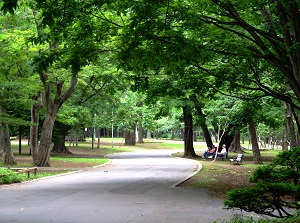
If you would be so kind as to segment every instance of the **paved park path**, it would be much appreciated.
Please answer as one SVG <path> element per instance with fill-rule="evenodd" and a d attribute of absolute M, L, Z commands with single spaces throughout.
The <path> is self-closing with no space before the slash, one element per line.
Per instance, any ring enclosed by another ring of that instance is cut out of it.
<path fill-rule="evenodd" d="M 223 200 L 210 197 L 206 194 L 205 190 L 176 187 L 177 184 L 191 175 L 200 168 L 196 161 L 169 156 L 172 151 L 142 151 L 109 155 L 112 162 L 103 166 L 75 173 L 63 175 L 5 187 L 0 189 L 0 223 L 16 222 L 33 223 L 82 223 L 86 222 L 97 223 L 200 223 L 212 222 L 215 220 L 229 218 L 233 213 L 223 209 Z"/>

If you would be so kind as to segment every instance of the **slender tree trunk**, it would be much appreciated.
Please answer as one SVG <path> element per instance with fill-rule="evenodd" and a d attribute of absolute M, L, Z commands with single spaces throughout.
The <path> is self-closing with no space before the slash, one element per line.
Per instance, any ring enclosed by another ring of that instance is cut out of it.
<path fill-rule="evenodd" d="M 292 109 L 290 104 L 286 103 L 284 103 L 285 104 L 286 112 L 285 118 L 286 116 L 289 131 L 290 139 L 290 146 L 291 148 L 296 146 L 298 145 L 296 137 L 294 124 L 293 117 Z"/>
<path fill-rule="evenodd" d="M 174 140 L 175 138 L 175 132 L 172 128 L 171 130 L 171 139 Z"/>
<path fill-rule="evenodd" d="M 126 130 L 124 134 L 125 136 L 125 145 L 136 145 L 136 136 L 135 129 L 136 131 L 136 126 L 134 126 L 136 125 L 132 126 L 131 130 Z"/>
<path fill-rule="evenodd" d="M 296 137 L 297 143 L 297 145 L 300 145 L 300 125 L 299 118 L 292 105 L 291 108 L 292 112 L 295 122 L 296 122 L 297 130 L 297 131 L 295 130 Z"/>
<path fill-rule="evenodd" d="M 288 150 L 288 129 L 287 120 L 285 117 L 284 122 L 283 136 L 282 145 L 282 150 L 284 151 Z"/>
<path fill-rule="evenodd" d="M 194 99 L 195 105 L 197 112 L 198 117 L 199 115 L 199 124 L 203 133 L 203 135 L 205 139 L 207 147 L 209 147 L 211 148 L 213 144 L 212 139 L 209 132 L 206 122 L 206 116 L 203 114 L 202 109 L 200 105 L 200 103 L 196 97 Z"/>
<path fill-rule="evenodd" d="M 138 142 L 140 143 L 144 143 L 143 138 L 143 128 L 141 123 L 139 123 L 138 132 Z"/>
<path fill-rule="evenodd" d="M 1 126 L 4 126 L 4 158 L 4 164 L 9 165 L 13 165 L 17 164 L 16 160 L 13 154 L 12 150 L 10 137 L 9 128 L 8 124 L 4 124 Z"/>
<path fill-rule="evenodd" d="M 55 117 L 50 114 L 46 114 L 46 115 L 45 119 L 43 123 L 39 147 L 38 152 L 38 160 L 36 164 L 38 166 L 50 166 L 50 148 L 52 140 L 52 133 L 54 125 Z"/>
<path fill-rule="evenodd" d="M 2 122 L 0 122 L 0 153 L 2 161 L 4 161 L 4 141 L 5 143 L 4 137 L 4 133 L 3 129 Z M 0 112 L 0 116 L 1 118 L 1 114 Z M 1 110 L 1 106 L 0 108 Z"/>
<path fill-rule="evenodd" d="M 147 138 L 151 138 L 151 133 L 149 129 L 147 129 Z"/>
<path fill-rule="evenodd" d="M 120 136 L 120 132 L 118 127 L 116 130 L 116 137 L 119 138 Z"/>
<path fill-rule="evenodd" d="M 142 121 L 143 115 L 141 111 L 141 109 L 143 105 L 143 101 L 138 101 L 136 104 L 137 107 L 139 107 L 139 112 L 140 110 L 138 117 L 139 115 L 138 125 L 137 133 L 138 143 L 144 143 L 143 138 L 143 130 Z"/>
<path fill-rule="evenodd" d="M 220 139 L 219 143 L 217 147 L 219 152 L 221 151 L 223 143 L 224 144 L 225 144 L 228 151 L 228 147 L 229 148 L 231 144 L 234 139 L 234 135 L 231 134 L 231 132 L 235 126 L 231 124 L 229 124 L 226 129 L 225 131 L 221 131 L 217 130 L 218 134 L 218 136 Z"/>
<path fill-rule="evenodd" d="M 2 148 L 2 152 L 4 163 L 4 164 L 9 165 L 13 165 L 17 164 L 16 160 L 13 154 L 11 145 L 9 129 L 9 125 L 6 123 L 0 122 L 0 134 L 2 137 L 1 141 L 0 139 L 0 144 L 2 141 L 3 145 Z M 3 116 L 4 113 L 6 113 L 6 109 L 4 106 L 0 106 L 0 116 Z"/>
<path fill-rule="evenodd" d="M 183 107 L 184 123 L 184 130 L 185 128 L 184 135 L 184 157 L 197 157 L 197 156 L 194 150 L 193 143 L 193 130 L 192 115 L 187 111 L 187 107 Z"/>
<path fill-rule="evenodd" d="M 251 117 L 249 120 L 249 132 L 251 140 L 252 146 L 253 158 L 253 162 L 256 164 L 262 164 L 261 156 L 258 143 L 256 132 L 256 130 L 253 118 Z"/>
<path fill-rule="evenodd" d="M 193 131 L 193 138 L 194 142 L 197 142 L 197 132 L 195 131 Z"/>
<path fill-rule="evenodd" d="M 229 148 L 228 149 L 228 150 L 233 152 L 240 153 L 242 152 L 241 148 L 240 139 L 240 130 L 236 128 L 235 129 L 235 135 L 233 140 Z"/>
<path fill-rule="evenodd" d="M 22 126 L 19 126 L 19 133 L 18 137 L 19 143 L 18 148 L 19 146 L 19 155 L 23 154 L 22 153 Z"/>
<path fill-rule="evenodd" d="M 100 137 L 101 139 L 100 134 L 100 130 L 98 127 L 97 132 L 97 139 L 98 137 L 97 145 L 97 149 L 101 148 L 100 147 Z"/>
<path fill-rule="evenodd" d="M 94 149 L 95 133 L 95 129 L 93 126 L 92 128 L 91 134 L 92 138 L 92 149 Z"/>
<path fill-rule="evenodd" d="M 31 107 L 31 121 L 33 124 L 30 128 L 30 140 L 29 145 L 30 143 L 30 149 L 33 161 L 33 163 L 35 163 L 37 162 L 38 152 L 38 138 L 39 120 L 39 111 L 42 106 L 42 93 L 39 93 L 38 96 L 33 98 L 34 102 Z"/>

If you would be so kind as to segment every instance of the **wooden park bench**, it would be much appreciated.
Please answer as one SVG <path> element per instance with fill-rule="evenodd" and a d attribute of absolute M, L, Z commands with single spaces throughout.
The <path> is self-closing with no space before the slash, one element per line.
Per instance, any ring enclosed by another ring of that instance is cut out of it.
<path fill-rule="evenodd" d="M 35 176 L 36 176 L 37 170 L 39 168 L 35 167 L 29 167 L 27 168 L 18 167 L 14 168 L 8 168 L 18 173 L 27 173 L 28 179 L 30 176 L 30 172 L 33 171 L 34 175 Z"/>
<path fill-rule="evenodd" d="M 242 157 L 245 155 L 241 154 L 239 154 L 235 157 L 231 157 L 230 160 L 230 164 L 242 164 Z"/>

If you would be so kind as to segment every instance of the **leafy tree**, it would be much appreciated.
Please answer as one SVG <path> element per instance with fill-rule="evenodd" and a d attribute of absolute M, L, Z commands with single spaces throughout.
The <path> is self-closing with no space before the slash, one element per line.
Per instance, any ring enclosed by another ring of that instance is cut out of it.
<path fill-rule="evenodd" d="M 133 92 L 128 90 L 122 94 L 120 102 L 120 106 L 118 108 L 115 113 L 116 115 L 115 122 L 124 132 L 125 141 L 125 145 L 135 145 L 136 143 L 136 131 L 137 125 L 140 121 L 142 119 L 143 113 L 143 106 L 145 105 L 139 106 L 140 102 L 144 100 L 144 96 L 141 94 L 136 93 L 138 92 Z"/>
<path fill-rule="evenodd" d="M 71 95 L 75 88 L 78 78 L 78 73 L 81 68 L 93 62 L 98 60 L 99 53 L 111 51 L 113 46 L 112 43 L 118 31 L 118 24 L 112 21 L 117 18 L 121 21 L 120 16 L 115 16 L 114 12 L 104 3 L 95 3 L 97 8 L 93 7 L 94 3 L 84 2 L 85 6 L 81 2 L 75 1 L 61 3 L 55 1 L 47 2 L 33 1 L 28 10 L 34 15 L 28 19 L 35 24 L 37 32 L 35 36 L 31 38 L 31 42 L 38 45 L 39 51 L 38 55 L 31 60 L 33 69 L 39 76 L 44 89 L 44 98 L 46 114 L 44 120 L 36 165 L 41 166 L 50 166 L 50 147 L 53 127 L 56 116 L 60 108 Z M 3 12 L 18 12 L 16 4 L 23 2 L 19 1 L 5 1 L 2 6 Z M 99 9 L 104 10 L 99 14 Z"/>
<path fill-rule="evenodd" d="M 294 210 L 299 210 L 300 192 L 299 184 L 300 176 L 300 159 L 299 161 L 300 153 L 300 147 L 295 147 L 290 150 L 280 153 L 270 164 L 258 167 L 253 173 L 253 175 L 250 179 L 250 181 L 255 183 L 255 187 L 244 189 L 235 189 L 228 192 L 228 199 L 223 202 L 228 209 L 237 208 L 249 212 L 254 212 L 258 214 L 281 218 L 292 216 Z"/>
<path fill-rule="evenodd" d="M 148 81 L 147 85 L 141 89 L 147 93 L 147 98 L 146 102 L 154 104 L 159 100 L 163 106 L 160 107 L 157 117 L 170 116 L 173 107 L 182 109 L 182 117 L 180 121 L 184 123 L 183 139 L 184 141 L 184 155 L 188 157 L 189 156 L 196 156 L 193 145 L 194 132 L 193 129 L 193 116 L 195 113 L 195 103 L 194 105 L 195 96 L 192 91 L 189 87 L 189 82 L 184 79 L 186 78 L 180 78 L 181 75 L 177 74 L 171 75 L 164 75 L 161 77 L 150 76 L 147 81 Z"/>
<path fill-rule="evenodd" d="M 26 40 L 32 32 L 24 25 L 24 20 L 26 20 L 21 13 L 19 23 L 11 16 L 4 17 L 0 14 L 0 18 L 2 26 L 2 30 L 0 36 L 0 51 L 1 55 L 0 62 L 0 91 L 1 97 L 0 101 L 1 107 L 1 116 L 0 120 L 2 127 L 0 137 L 4 139 L 0 140 L 0 145 L 3 149 L 4 162 L 7 164 L 15 164 L 16 162 L 11 150 L 10 137 L 10 126 L 29 126 L 29 118 L 30 103 L 31 91 L 35 89 L 36 85 L 31 82 L 30 78 L 26 78 L 29 73 L 29 66 L 27 66 L 27 58 L 35 52 L 32 48 L 25 46 Z M 15 29 L 10 28 L 15 26 Z"/>
<path fill-rule="evenodd" d="M 252 2 L 251 6 L 240 1 L 180 1 L 166 2 L 160 1 L 156 2 L 144 0 L 132 3 L 127 3 L 126 7 L 131 7 L 130 20 L 134 21 L 124 30 L 129 35 L 124 35 L 122 58 L 128 68 L 144 71 L 150 68 L 158 73 L 163 66 L 166 75 L 175 72 L 178 67 L 186 69 L 198 69 L 199 73 L 197 77 L 210 87 L 213 91 L 247 100 L 251 100 L 271 95 L 271 96 L 292 104 L 292 108 L 299 108 L 297 100 L 286 89 L 286 85 L 293 85 L 292 90 L 296 96 L 299 87 L 296 80 L 299 79 L 298 70 L 297 53 L 293 50 L 297 48 L 297 19 L 298 10 L 294 11 L 290 8 L 298 8 L 298 4 L 295 0 L 285 4 L 279 1 Z M 289 26 L 283 24 L 294 24 Z"/>

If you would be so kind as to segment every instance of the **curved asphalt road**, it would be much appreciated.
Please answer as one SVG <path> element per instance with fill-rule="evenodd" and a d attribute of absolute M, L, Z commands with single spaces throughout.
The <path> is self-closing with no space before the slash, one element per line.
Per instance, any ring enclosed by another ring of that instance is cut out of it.
<path fill-rule="evenodd" d="M 10 186 L 0 189 L 0 223 L 7 223 L 11 222 L 38 223 L 51 222 L 58 223 L 93 222 L 106 223 L 176 223 L 213 222 L 213 220 L 229 218 L 233 213 L 223 209 L 223 200 L 209 197 L 204 190 L 174 187 L 180 182 L 188 177 L 199 169 L 199 164 L 192 160 L 178 158 L 170 156 L 171 151 L 140 151 L 138 152 L 109 155 L 112 162 L 104 166 L 70 174 Z"/>

